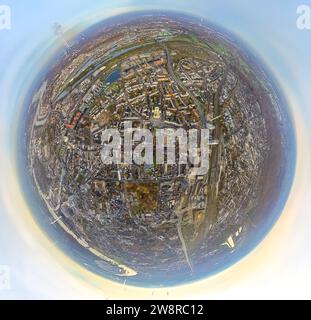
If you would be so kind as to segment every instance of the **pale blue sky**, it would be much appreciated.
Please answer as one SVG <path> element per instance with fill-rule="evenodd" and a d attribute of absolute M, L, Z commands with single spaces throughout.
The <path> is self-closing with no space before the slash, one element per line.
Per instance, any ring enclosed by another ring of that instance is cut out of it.
<path fill-rule="evenodd" d="M 311 285 L 311 276 L 307 275 L 311 265 L 311 257 L 307 245 L 311 240 L 309 233 L 311 225 L 310 211 L 311 179 L 309 164 L 310 146 L 311 92 L 310 88 L 311 78 L 311 31 L 301 31 L 296 28 L 296 10 L 299 4 L 311 5 L 311 0 L 195 0 L 188 1 L 182 0 L 112 0 L 53 0 L 0 0 L 0 4 L 10 5 L 12 12 L 12 30 L 0 30 L 0 161 L 0 188 L 0 264 L 8 264 L 12 269 L 12 289 L 8 291 L 0 291 L 0 297 L 36 297 L 40 294 L 46 297 L 56 296 L 60 292 L 65 293 L 64 284 L 67 280 L 65 271 L 59 271 L 55 266 L 50 268 L 47 263 L 48 257 L 43 258 L 41 249 L 23 224 L 17 226 L 14 222 L 16 217 L 23 221 L 24 217 L 23 213 L 24 207 L 20 206 L 20 211 L 13 205 L 10 197 L 15 201 L 17 191 L 11 152 L 17 127 L 16 118 L 20 112 L 20 99 L 24 97 L 25 84 L 31 81 L 40 64 L 40 57 L 53 38 L 52 26 L 55 21 L 65 26 L 71 26 L 82 22 L 89 23 L 93 14 L 108 16 L 118 12 L 119 8 L 132 9 L 170 9 L 199 15 L 239 35 L 263 59 L 273 72 L 285 93 L 295 117 L 295 123 L 298 135 L 298 152 L 305 154 L 298 162 L 299 167 L 295 184 L 293 199 L 284 225 L 292 216 L 290 234 L 300 233 L 287 248 L 287 255 L 290 259 L 284 268 L 286 274 L 278 277 L 272 269 L 266 268 L 261 275 L 275 282 L 270 294 L 275 296 L 286 293 L 290 288 L 293 293 L 306 284 Z M 251 278 L 238 285 L 235 294 L 241 297 L 246 290 L 253 297 L 264 295 L 264 285 Z M 32 274 L 32 261 L 48 267 L 39 269 L 36 274 Z M 49 276 L 57 273 L 57 278 L 51 287 Z M 286 256 L 275 253 L 276 259 L 287 261 Z M 289 240 L 279 233 L 277 235 L 280 242 Z M 297 275 L 297 267 L 302 275 Z M 294 284 L 288 279 L 296 279 Z M 72 284 L 72 288 L 76 288 L 77 284 Z M 269 275 L 274 272 L 274 277 Z"/>

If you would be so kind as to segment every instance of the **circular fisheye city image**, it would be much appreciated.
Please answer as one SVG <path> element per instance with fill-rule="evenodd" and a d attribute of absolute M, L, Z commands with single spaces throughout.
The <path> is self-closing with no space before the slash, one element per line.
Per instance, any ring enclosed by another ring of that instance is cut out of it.
<path fill-rule="evenodd" d="M 253 250 L 276 222 L 286 202 L 294 173 L 295 159 L 295 140 L 292 122 L 287 103 L 273 76 L 261 60 L 235 35 L 200 18 L 172 12 L 151 11 L 128 13 L 101 21 L 68 40 L 60 25 L 55 25 L 55 32 L 63 46 L 51 59 L 34 82 L 25 105 L 22 146 L 24 152 L 20 158 L 20 177 L 25 196 L 39 225 L 64 253 L 89 270 L 111 280 L 143 287 L 175 286 L 199 280 L 225 270 Z"/>

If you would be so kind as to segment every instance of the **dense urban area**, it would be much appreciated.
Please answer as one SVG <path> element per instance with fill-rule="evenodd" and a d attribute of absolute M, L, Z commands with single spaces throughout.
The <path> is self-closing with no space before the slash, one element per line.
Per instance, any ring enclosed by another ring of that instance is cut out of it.
<path fill-rule="evenodd" d="M 142 17 L 126 22 L 102 27 L 90 36 L 80 39 L 80 45 L 68 46 L 66 54 L 51 70 L 32 100 L 29 130 L 29 169 L 36 188 L 49 211 L 51 224 L 57 224 L 92 254 L 97 267 L 113 275 L 134 277 L 142 275 L 147 278 L 157 275 L 179 272 L 191 275 L 207 261 L 206 267 L 218 264 L 241 245 L 254 225 L 256 213 L 260 208 L 264 184 L 270 183 L 266 168 L 271 162 L 271 149 L 277 138 L 275 122 L 282 118 L 278 104 L 262 76 L 222 34 L 200 24 L 159 15 Z M 136 128 L 148 129 L 152 132 L 160 128 L 209 129 L 209 171 L 203 175 L 191 175 L 192 163 L 180 164 L 178 143 L 176 143 L 176 163 L 150 164 L 103 164 L 101 157 L 102 133 L 107 128 L 117 128 L 124 140 L 125 122 Z"/>

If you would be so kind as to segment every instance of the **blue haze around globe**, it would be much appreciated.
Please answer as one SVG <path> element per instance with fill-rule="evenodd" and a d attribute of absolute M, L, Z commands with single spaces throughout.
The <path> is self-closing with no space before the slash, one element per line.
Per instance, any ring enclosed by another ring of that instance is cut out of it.
<path fill-rule="evenodd" d="M 172 286 L 199 280 L 224 270 L 242 258 L 256 246 L 270 230 L 281 213 L 286 202 L 294 174 L 296 152 L 294 131 L 287 103 L 275 80 L 267 68 L 236 36 L 199 18 L 177 13 L 153 11 L 127 14 L 108 19 L 80 33 L 70 45 L 55 56 L 32 84 L 24 109 L 21 130 L 23 152 L 19 158 L 20 180 L 26 198 L 37 222 L 53 241 L 70 257 L 93 272 L 115 281 L 140 286 Z M 203 128 L 209 125 L 213 126 L 209 173 L 194 181 L 188 181 L 188 168 L 127 168 L 106 167 L 99 170 L 98 135 L 107 125 L 118 127 L 127 119 L 146 124 L 151 128 L 172 126 L 188 128 Z"/>

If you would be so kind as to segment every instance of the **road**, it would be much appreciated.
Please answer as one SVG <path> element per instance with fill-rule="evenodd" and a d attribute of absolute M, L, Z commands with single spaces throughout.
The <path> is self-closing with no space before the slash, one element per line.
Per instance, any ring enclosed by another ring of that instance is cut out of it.
<path fill-rule="evenodd" d="M 179 78 L 175 73 L 173 69 L 173 65 L 171 55 L 169 51 L 169 50 L 165 44 L 162 44 L 163 48 L 164 48 L 167 60 L 167 66 L 170 77 L 177 83 L 179 87 L 181 87 L 184 91 L 188 93 L 195 105 L 201 119 L 202 127 L 206 129 L 206 121 L 205 110 L 200 101 L 194 96 L 192 92 L 188 90 L 188 89 Z"/>

